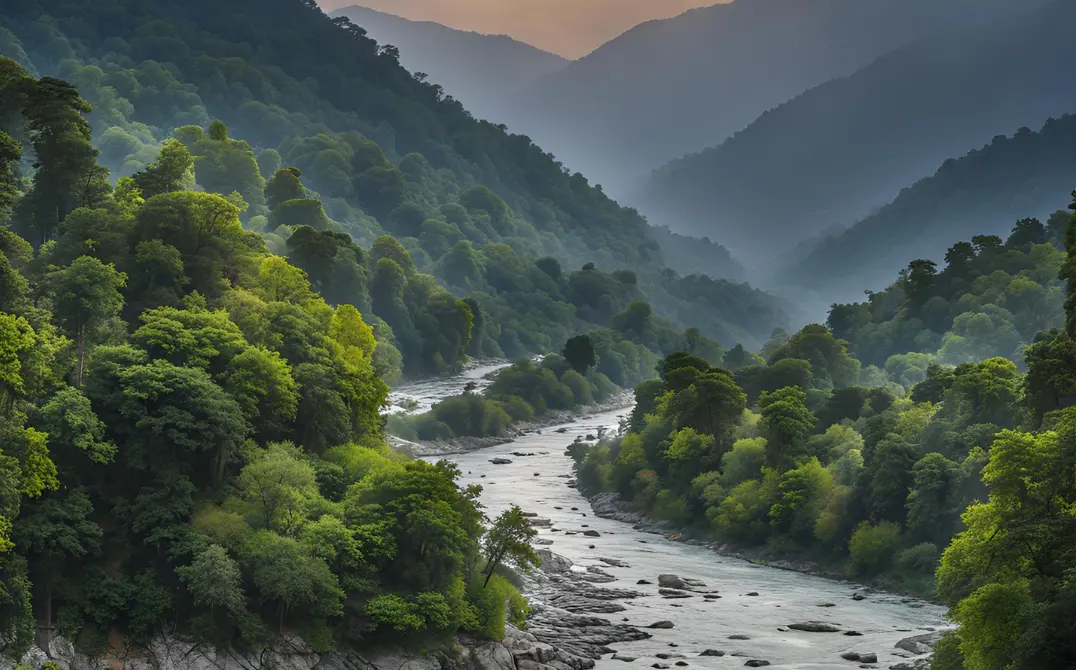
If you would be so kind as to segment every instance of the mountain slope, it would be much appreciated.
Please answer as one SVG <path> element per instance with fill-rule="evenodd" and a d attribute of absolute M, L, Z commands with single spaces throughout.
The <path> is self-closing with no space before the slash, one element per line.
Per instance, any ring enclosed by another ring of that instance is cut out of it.
<path fill-rule="evenodd" d="M 844 232 L 821 240 L 807 256 L 781 273 L 782 282 L 826 291 L 829 299 L 851 300 L 855 295 L 835 293 L 835 287 L 880 288 L 913 257 L 941 261 L 940 254 L 953 243 L 977 235 L 1006 235 L 1015 220 L 1030 216 L 1048 217 L 1076 186 L 1076 114 L 1047 122 L 1038 133 L 1024 128 L 1011 137 L 998 137 L 989 145 L 958 160 L 948 160 L 935 174 L 904 190 L 891 204 Z"/>
<path fill-rule="evenodd" d="M 631 180 L 678 156 L 715 144 L 744 127 L 765 111 L 816 85 L 859 69 L 878 57 L 928 34 L 1016 4 L 1018 0 L 907 0 L 737 0 L 731 3 L 692 10 L 674 18 L 647 22 L 636 27 L 541 82 L 520 99 L 512 112 L 501 119 L 514 131 L 528 134 L 574 170 L 581 170 L 619 195 Z"/>
<path fill-rule="evenodd" d="M 430 83 L 441 85 L 447 94 L 459 100 L 477 117 L 497 122 L 503 110 L 505 98 L 542 77 L 556 72 L 568 64 L 568 60 L 503 35 L 490 35 L 457 30 L 429 21 L 413 21 L 364 7 L 353 5 L 333 12 L 332 16 L 345 16 L 366 30 L 371 37 L 382 44 L 392 44 L 400 49 L 400 62 L 408 71 L 428 73 Z"/>
<path fill-rule="evenodd" d="M 1068 46 L 1068 28 L 1076 19 L 1076 3 L 1060 0 L 1008 22 L 984 22 L 931 38 L 894 52 L 849 77 L 824 84 L 767 113 L 721 145 L 671 163 L 654 174 L 632 200 L 655 221 L 686 233 L 711 235 L 737 252 L 760 256 L 774 255 L 775 243 L 790 245 L 835 224 L 847 224 L 892 199 L 900 188 L 924 176 L 949 157 L 962 155 L 995 135 L 1076 110 L 1076 73 Z"/>
<path fill-rule="evenodd" d="M 535 260 L 550 255 L 565 267 L 564 278 L 588 263 L 607 273 L 622 269 L 623 294 L 646 296 L 656 312 L 683 327 L 697 326 L 728 345 L 763 338 L 785 319 L 783 305 L 769 296 L 737 283 L 681 278 L 668 268 L 646 222 L 636 211 L 621 207 L 579 174 L 570 174 L 529 140 L 472 117 L 458 101 L 445 99 L 437 87 L 418 81 L 398 63 L 396 51 L 381 47 L 345 18 L 330 19 L 310 0 L 109 0 L 87 4 L 76 0 L 26 0 L 0 10 L 0 38 L 31 72 L 58 76 L 73 83 L 95 108 L 88 118 L 103 163 L 118 177 L 131 176 L 156 158 L 162 140 L 174 136 L 196 153 L 198 182 L 214 193 L 240 195 L 247 206 L 243 223 L 267 234 L 274 253 L 289 253 L 290 235 L 305 224 L 320 233 L 342 233 L 367 247 L 385 233 L 396 237 L 411 259 L 394 250 L 403 267 L 437 277 L 460 296 L 482 292 L 519 327 L 499 329 L 504 350 L 520 351 L 519 338 L 525 348 L 560 347 L 557 337 L 579 325 L 576 305 L 543 298 L 540 310 L 520 298 L 527 290 L 513 275 L 525 274 L 545 282 Z M 418 306 L 434 291 L 417 281 L 404 302 Z M 424 324 L 408 324 L 400 304 L 380 304 L 382 314 L 395 309 L 407 331 Z M 605 321 L 627 304 L 602 302 Z M 601 301 L 600 289 L 579 300 Z M 34 230 L 37 240 L 48 239 L 49 230 Z M 350 280 L 377 283 L 360 272 Z M 543 264 L 559 277 L 561 264 Z M 279 175 L 278 168 L 296 168 L 298 173 Z M 317 242 L 339 247 L 339 238 Z M 613 282 L 595 273 L 595 284 Z M 397 286 L 384 275 L 384 288 Z"/>

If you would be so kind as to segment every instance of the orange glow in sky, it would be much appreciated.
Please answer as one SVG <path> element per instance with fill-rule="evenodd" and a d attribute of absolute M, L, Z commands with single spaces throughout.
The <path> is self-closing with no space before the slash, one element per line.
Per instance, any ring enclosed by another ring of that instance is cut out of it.
<path fill-rule="evenodd" d="M 350 5 L 357 4 L 410 19 L 432 21 L 458 29 L 494 34 L 505 34 L 543 49 L 573 59 L 586 55 L 602 44 L 638 24 L 651 19 L 674 16 L 692 8 L 715 4 L 721 0 L 318 0 L 324 9 L 331 10 Z"/>

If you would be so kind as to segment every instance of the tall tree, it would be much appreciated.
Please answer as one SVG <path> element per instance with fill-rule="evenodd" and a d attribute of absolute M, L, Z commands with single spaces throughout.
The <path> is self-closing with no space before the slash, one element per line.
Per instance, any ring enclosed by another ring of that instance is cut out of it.
<path fill-rule="evenodd" d="M 486 533 L 483 544 L 487 562 L 484 571 L 485 576 L 484 587 L 488 584 L 496 569 L 504 562 L 525 570 L 532 566 L 538 567 L 541 562 L 530 542 L 538 533 L 530 524 L 519 506 L 513 506 L 498 517 Z"/>
<path fill-rule="evenodd" d="M 56 317 L 75 339 L 77 348 L 76 387 L 82 385 L 85 362 L 86 339 L 93 334 L 93 329 L 105 321 L 118 315 L 124 304 L 120 290 L 126 284 L 126 275 L 116 270 L 111 264 L 107 265 L 95 258 L 83 256 L 77 259 L 68 267 L 51 271 L 46 276 L 43 283 L 53 302 Z"/>

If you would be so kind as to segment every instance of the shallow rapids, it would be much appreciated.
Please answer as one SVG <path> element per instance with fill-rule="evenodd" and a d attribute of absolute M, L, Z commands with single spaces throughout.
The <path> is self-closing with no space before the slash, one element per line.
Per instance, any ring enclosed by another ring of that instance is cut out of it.
<path fill-rule="evenodd" d="M 637 658 L 631 663 L 605 656 L 596 666 L 600 669 L 650 668 L 654 663 L 673 668 L 678 661 L 691 667 L 716 669 L 741 668 L 751 659 L 770 661 L 770 667 L 786 669 L 859 668 L 859 663 L 841 659 L 842 652 L 876 653 L 880 669 L 910 660 L 911 654 L 895 647 L 899 640 L 946 627 L 944 607 L 869 591 L 862 587 L 719 556 L 708 548 L 672 541 L 662 536 L 638 531 L 623 522 L 598 518 L 574 485 L 572 460 L 564 451 L 578 436 L 597 435 L 601 427 L 615 430 L 625 410 L 591 416 L 564 426 L 549 428 L 500 446 L 444 457 L 457 463 L 464 475 L 462 484 L 482 484 L 482 501 L 490 518 L 514 504 L 552 523 L 539 529 L 538 540 L 553 542 L 544 547 L 573 561 L 579 570 L 595 565 L 618 579 L 601 587 L 632 589 L 646 593 L 644 597 L 619 601 L 627 610 L 601 617 L 642 627 L 661 621 L 672 621 L 674 628 L 647 630 L 654 635 L 650 640 L 613 645 L 619 654 Z M 722 597 L 706 600 L 700 592 L 688 598 L 668 599 L 658 595 L 657 575 L 666 574 L 705 581 L 705 591 L 715 591 Z M 840 633 L 815 633 L 780 629 L 805 621 L 821 621 L 838 626 Z M 724 656 L 698 656 L 706 649 L 726 652 Z M 628 567 L 612 567 L 599 558 L 615 559 Z M 851 598 L 859 590 L 868 594 L 858 602 Z M 490 459 L 506 459 L 512 463 L 494 465 Z M 843 635 L 844 631 L 857 631 L 859 636 Z M 583 534 L 587 531 L 598 532 L 598 538 Z M 640 579 L 652 584 L 637 585 Z"/>

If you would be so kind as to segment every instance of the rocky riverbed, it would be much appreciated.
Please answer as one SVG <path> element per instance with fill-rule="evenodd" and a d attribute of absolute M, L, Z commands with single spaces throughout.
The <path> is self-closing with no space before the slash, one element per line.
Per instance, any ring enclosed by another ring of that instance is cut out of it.
<path fill-rule="evenodd" d="M 532 516 L 541 549 L 549 550 L 543 569 L 528 582 L 526 590 L 535 609 L 526 631 L 571 658 L 592 659 L 598 670 L 626 670 L 625 664 L 645 668 L 722 668 L 766 667 L 805 670 L 866 667 L 907 669 L 928 667 L 931 640 L 947 626 L 943 607 L 871 590 L 861 585 L 757 564 L 716 554 L 708 545 L 670 540 L 671 529 L 647 523 L 620 510 L 595 509 L 575 488 L 571 460 L 564 450 L 577 438 L 616 428 L 623 410 L 586 417 L 563 427 L 525 435 L 511 443 L 452 456 L 464 473 L 464 484 L 479 483 L 485 488 L 481 499 L 491 516 L 516 503 Z"/>

